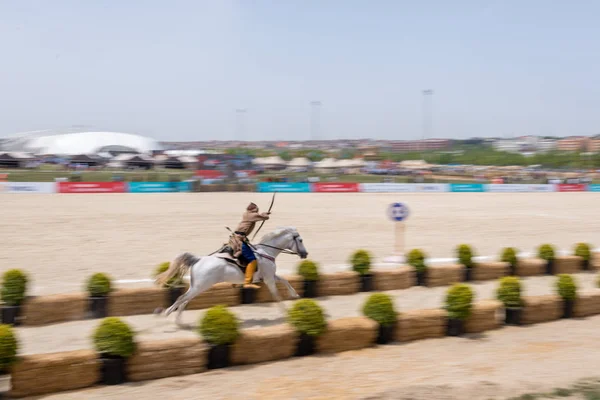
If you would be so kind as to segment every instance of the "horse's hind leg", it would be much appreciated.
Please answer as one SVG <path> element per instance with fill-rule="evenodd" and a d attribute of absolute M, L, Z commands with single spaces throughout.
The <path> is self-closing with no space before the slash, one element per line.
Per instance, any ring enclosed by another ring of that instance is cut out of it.
<path fill-rule="evenodd" d="M 207 291 L 209 289 L 213 286 L 213 282 L 206 280 L 208 281 L 202 281 L 195 285 L 191 281 L 192 285 L 189 290 L 177 300 L 178 302 L 181 300 L 180 305 L 177 310 L 176 321 L 177 325 L 181 326 L 181 316 L 187 305 L 191 300 L 203 292 Z"/>
<path fill-rule="evenodd" d="M 299 294 L 296 291 L 290 283 L 286 279 L 279 276 L 275 275 L 275 280 L 281 282 L 286 286 L 289 296 L 294 299 L 300 298 Z"/>

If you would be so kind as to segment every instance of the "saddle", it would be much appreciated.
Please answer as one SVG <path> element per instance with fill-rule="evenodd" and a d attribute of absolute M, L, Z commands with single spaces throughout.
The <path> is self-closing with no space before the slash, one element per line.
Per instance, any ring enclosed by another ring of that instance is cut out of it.
<path fill-rule="evenodd" d="M 233 256 L 233 249 L 227 244 L 226 244 L 214 254 L 216 257 L 221 258 L 230 263 L 236 266 L 241 269 L 244 274 L 249 263 L 249 261 L 244 258 L 243 255 L 237 258 Z"/>

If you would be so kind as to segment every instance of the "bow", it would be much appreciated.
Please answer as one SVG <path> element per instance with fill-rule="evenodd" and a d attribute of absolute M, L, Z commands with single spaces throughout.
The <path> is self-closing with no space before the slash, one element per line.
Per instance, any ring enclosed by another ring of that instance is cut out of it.
<path fill-rule="evenodd" d="M 253 241 L 254 239 L 266 221 L 267 220 L 263 220 L 261 223 L 261 224 L 255 233 L 252 238 Z M 274 192 L 272 198 L 270 206 L 267 212 L 269 213 L 271 210 L 273 206 L 275 198 L 275 196 L 277 192 Z"/>

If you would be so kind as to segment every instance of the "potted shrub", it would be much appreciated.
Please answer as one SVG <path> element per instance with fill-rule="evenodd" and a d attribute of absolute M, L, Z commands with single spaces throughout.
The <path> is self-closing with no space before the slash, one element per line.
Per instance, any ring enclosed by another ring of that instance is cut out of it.
<path fill-rule="evenodd" d="M 5 324 L 0 324 L 0 398 L 4 398 L 2 393 L 10 391 L 10 370 L 17 360 L 17 354 L 19 345 L 12 326 Z"/>
<path fill-rule="evenodd" d="M 540 246 L 538 250 L 538 257 L 546 261 L 546 274 L 550 275 L 554 275 L 554 267 L 555 251 L 552 245 L 548 244 L 543 244 L 545 245 Z"/>
<path fill-rule="evenodd" d="M 457 246 L 457 254 L 458 262 L 465 267 L 465 276 L 464 281 L 471 281 L 472 277 L 472 269 L 474 265 L 472 260 L 473 254 L 472 248 L 469 245 L 464 244 Z"/>
<path fill-rule="evenodd" d="M 108 385 L 114 385 L 122 383 L 127 380 L 126 370 L 127 360 L 135 351 L 136 346 L 132 329 L 127 324 L 117 317 L 109 317 L 102 320 L 93 334 L 93 340 L 96 351 L 99 353 L 101 364 L 101 383 Z"/>
<path fill-rule="evenodd" d="M 384 293 L 373 293 L 367 300 L 363 306 L 363 314 L 367 317 L 375 321 L 379 324 L 379 332 L 375 343 L 382 344 L 386 344 L 393 340 L 397 317 L 392 298 L 388 295 Z"/>
<path fill-rule="evenodd" d="M 457 283 L 450 287 L 447 292 L 446 299 L 446 304 L 445 308 L 448 313 L 448 321 L 447 334 L 450 336 L 460 336 L 464 331 L 464 321 L 471 315 L 473 297 L 474 297 L 472 289 L 466 284 Z"/>
<path fill-rule="evenodd" d="M 371 255 L 365 250 L 357 250 L 352 256 L 350 262 L 354 271 L 359 273 L 361 282 L 361 291 L 366 292 L 373 290 L 373 276 L 370 272 L 371 262 Z"/>
<path fill-rule="evenodd" d="M 107 310 L 108 296 L 112 289 L 111 279 L 105 273 L 96 273 L 90 277 L 87 283 L 87 291 L 89 295 L 89 310 L 91 318 L 103 318 L 107 316 Z"/>
<path fill-rule="evenodd" d="M 512 247 L 508 247 L 503 249 L 501 256 L 501 261 L 504 262 L 508 263 L 510 266 L 510 275 L 515 277 L 516 273 L 517 265 L 518 261 L 517 254 L 517 249 L 516 249 Z"/>
<path fill-rule="evenodd" d="M 407 260 L 408 264 L 415 268 L 417 281 L 417 286 L 426 286 L 427 268 L 425 261 L 426 256 L 422 250 L 418 249 L 413 249 L 408 253 Z"/>
<path fill-rule="evenodd" d="M 299 332 L 299 339 L 295 356 L 306 356 L 315 353 L 315 338 L 322 334 L 326 329 L 326 322 L 322 308 L 313 300 L 309 299 L 301 299 L 296 301 L 288 313 L 288 322 Z"/>
<path fill-rule="evenodd" d="M 4 324 L 19 325 L 20 323 L 19 319 L 22 302 L 25 298 L 28 280 L 27 274 L 18 269 L 12 269 L 5 272 L 3 276 L 2 288 L 0 294 L 3 303 L 2 308 L 2 321 Z"/>
<path fill-rule="evenodd" d="M 303 260 L 298 267 L 298 274 L 304 278 L 303 287 L 303 297 L 308 298 L 312 298 L 317 297 L 317 283 L 319 278 L 318 267 L 316 263 L 310 260 Z"/>
<path fill-rule="evenodd" d="M 185 286 L 181 277 L 173 277 L 162 287 L 167 289 L 167 296 L 168 304 L 170 305 L 174 304 L 177 299 L 183 294 L 185 290 Z M 160 264 L 159 264 L 154 273 L 154 278 L 160 274 L 168 270 L 171 262 L 165 262 Z"/>
<path fill-rule="evenodd" d="M 577 256 L 581 257 L 583 259 L 582 264 L 582 269 L 585 270 L 589 270 L 591 257 L 591 247 L 589 244 L 585 243 L 578 243 L 575 248 L 574 254 Z"/>
<path fill-rule="evenodd" d="M 577 295 L 577 286 L 572 276 L 568 274 L 559 274 L 556 284 L 558 294 L 563 300 L 564 309 L 563 314 L 563 318 L 571 318 L 573 314 L 574 305 Z"/>
<path fill-rule="evenodd" d="M 510 276 L 501 278 L 499 287 L 497 291 L 497 299 L 502 302 L 505 308 L 505 323 L 509 325 L 520 325 L 523 303 L 521 296 L 521 283 L 519 278 L 514 276 Z"/>
<path fill-rule="evenodd" d="M 218 305 L 207 310 L 202 319 L 198 328 L 200 334 L 210 347 L 209 351 L 207 368 L 211 369 L 224 368 L 230 365 L 230 351 L 231 345 L 235 342 L 239 335 L 239 323 L 237 318 L 226 306 Z"/>

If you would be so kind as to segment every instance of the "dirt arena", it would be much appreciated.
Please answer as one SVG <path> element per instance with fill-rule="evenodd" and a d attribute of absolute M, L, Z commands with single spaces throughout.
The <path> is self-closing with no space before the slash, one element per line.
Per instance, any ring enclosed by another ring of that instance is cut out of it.
<path fill-rule="evenodd" d="M 153 268 L 159 263 L 173 258 L 185 250 L 201 256 L 217 249 L 229 238 L 225 226 L 234 227 L 248 202 L 253 201 L 266 211 L 271 199 L 271 193 L 170 193 L 166 194 L 85 194 L 81 195 L 5 194 L 0 197 L 1 269 L 21 268 L 29 272 L 32 280 L 31 295 L 81 290 L 86 278 L 95 272 L 106 272 L 120 281 L 119 286 L 147 285 Z M 432 257 L 451 257 L 455 246 L 462 242 L 472 244 L 479 255 L 495 256 L 503 246 L 516 246 L 523 251 L 532 252 L 540 244 L 546 241 L 568 251 L 579 240 L 599 245 L 600 219 L 594 218 L 600 197 L 594 193 L 560 193 L 502 194 L 480 193 L 382 194 L 294 194 L 278 193 L 271 220 L 266 223 L 259 236 L 279 226 L 295 225 L 303 237 L 311 258 L 321 263 L 322 269 L 328 272 L 344 268 L 350 253 L 359 248 L 369 249 L 379 262 L 393 251 L 393 225 L 386 217 L 386 208 L 390 202 L 402 201 L 409 205 L 412 213 L 407 223 L 406 248 L 422 247 Z M 278 258 L 279 273 L 286 274 L 294 272 L 297 258 L 284 255 Z"/>

